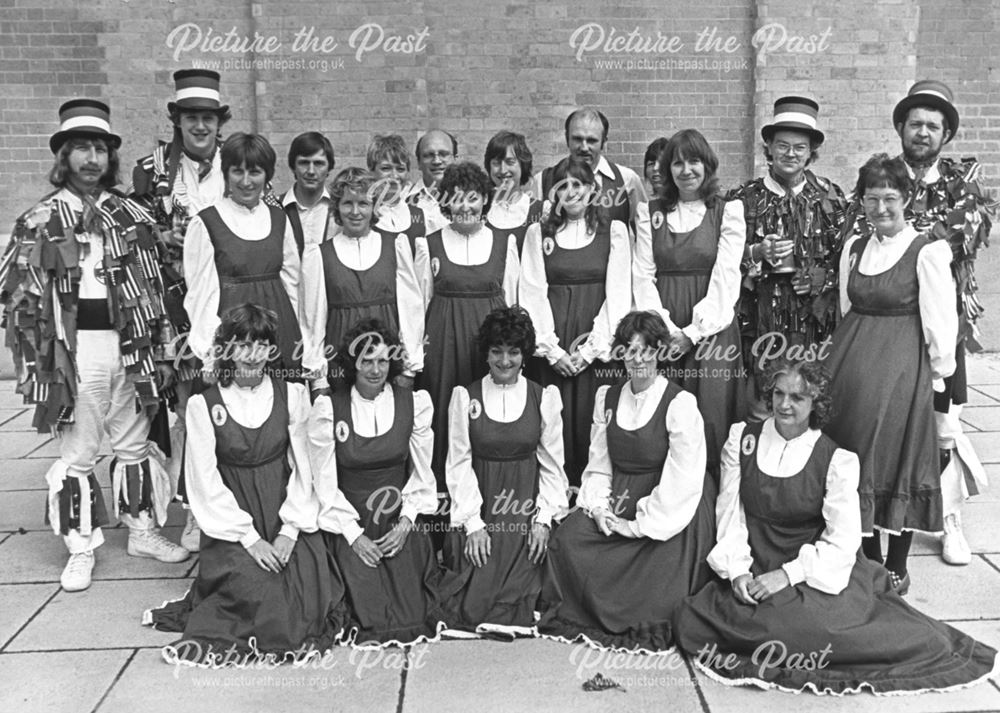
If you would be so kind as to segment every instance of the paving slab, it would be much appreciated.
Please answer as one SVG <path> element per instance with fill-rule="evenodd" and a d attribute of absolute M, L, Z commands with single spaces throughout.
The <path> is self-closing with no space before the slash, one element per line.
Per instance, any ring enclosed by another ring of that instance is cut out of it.
<path fill-rule="evenodd" d="M 44 522 L 47 503 L 46 492 L 37 490 L 6 491 L 0 498 L 0 531 L 17 531 L 21 529 L 28 531 L 51 531 L 51 527 Z M 110 507 L 111 502 L 110 487 L 103 487 L 102 491 L 106 506 Z"/>
<path fill-rule="evenodd" d="M 56 455 L 47 457 L 58 457 L 58 444 L 47 434 L 41 434 L 31 431 L 24 431 L 20 432 L 4 430 L 2 439 L 0 439 L 0 456 L 7 458 L 39 457 L 36 452 L 47 446 L 56 448 L 52 452 Z"/>
<path fill-rule="evenodd" d="M 0 586 L 0 650 L 59 588 L 59 584 L 18 584 L 6 586 Z"/>
<path fill-rule="evenodd" d="M 9 643 L 6 651 L 28 651 L 62 649 L 85 649 L 94 647 L 121 648 L 162 646 L 178 639 L 177 633 L 161 632 L 141 625 L 141 616 L 146 609 L 159 606 L 165 601 L 181 598 L 191 584 L 189 579 L 96 581 L 85 591 L 72 593 L 60 592 L 24 630 Z"/>
<path fill-rule="evenodd" d="M 521 640 L 511 643 L 484 641 L 448 641 L 432 646 L 424 659 L 415 659 L 407 676 L 403 712 L 411 713 L 433 710 L 437 713 L 464 713 L 471 710 L 520 710 L 586 713 L 590 711 L 668 711 L 672 713 L 701 712 L 701 707 L 686 664 L 677 654 L 656 657 L 606 654 L 589 648 L 542 640 Z M 598 673 L 617 680 L 627 689 L 625 693 L 618 691 L 584 692 L 581 684 Z M 469 671 L 469 661 L 488 662 L 477 666 L 474 673 Z"/>
<path fill-rule="evenodd" d="M 47 485 L 43 477 L 52 463 L 39 459 L 14 459 L 6 458 L 0 460 L 0 491 L 23 490 L 47 490 Z"/>
<path fill-rule="evenodd" d="M 1000 650 L 1000 620 L 992 620 L 970 621 L 953 621 L 947 623 L 960 630 L 981 642 Z"/>
<path fill-rule="evenodd" d="M 971 688 L 945 693 L 930 693 L 914 696 L 878 696 L 868 693 L 855 694 L 846 697 L 820 696 L 809 693 L 794 694 L 777 691 L 765 691 L 748 687 L 729 687 L 710 679 L 699 671 L 697 680 L 711 713 L 745 713 L 759 711 L 770 713 L 842 713 L 847 710 L 853 713 L 943 713 L 972 712 L 982 713 L 1000 710 L 1000 692 L 989 680 Z"/>
<path fill-rule="evenodd" d="M 1000 361 L 995 354 L 970 355 L 966 362 L 967 374 L 968 382 L 977 388 L 981 385 L 996 385 L 1000 384 Z"/>
<path fill-rule="evenodd" d="M 146 650 L 138 652 L 96 713 L 137 710 L 135 701 L 141 701 L 141 713 L 157 713 L 237 711 L 320 711 L 390 713 L 397 710 L 401 677 L 400 666 L 406 655 L 396 648 L 381 652 L 354 652 L 348 649 L 336 649 L 321 662 L 296 668 L 286 665 L 268 669 L 248 668 L 206 669 L 172 666 L 162 660 L 159 650 Z"/>
<path fill-rule="evenodd" d="M 132 649 L 94 651 L 9 654 L 0 654 L 0 706 L 6 711 L 21 713 L 79 713 L 92 711 L 112 684 L 123 665 L 133 653 Z M 128 710 L 141 710 L 134 703 Z"/>
<path fill-rule="evenodd" d="M 0 379 L 0 409 L 4 409 L 9 410 L 25 408 L 33 409 L 34 408 L 31 404 L 25 405 L 23 396 L 14 392 L 14 381 L 10 380 Z M 6 347 L 3 351 L 7 352 Z M 0 377 L 4 376 L 0 373 Z"/>
<path fill-rule="evenodd" d="M 967 435 L 980 460 L 983 464 L 994 463 L 1000 463 L 1000 434 L 985 432 L 969 432 Z"/>
<path fill-rule="evenodd" d="M 0 583 L 57 582 L 68 558 L 62 539 L 47 532 L 29 532 L 24 534 L 14 534 L 0 545 L 0 560 L 5 564 L 0 574 Z M 126 552 L 128 533 L 126 528 L 104 528 L 105 544 L 96 550 L 97 559 L 93 573 L 93 580 L 154 579 L 158 578 L 173 579 L 186 577 L 194 562 L 194 556 L 185 562 L 173 564 L 162 563 L 154 559 L 128 556 Z M 162 528 L 162 534 L 173 542 L 178 542 L 182 529 L 178 527 Z"/>
<path fill-rule="evenodd" d="M 968 400 L 965 408 L 980 406 L 991 406 L 1000 405 L 1000 399 L 992 397 L 984 391 L 978 386 L 968 388 Z M 996 393 L 1000 393 L 1000 389 L 996 389 Z"/>
<path fill-rule="evenodd" d="M 1000 401 L 1000 384 L 993 381 L 991 376 L 990 382 L 975 382 L 975 389 L 990 398 Z"/>
<path fill-rule="evenodd" d="M 975 556 L 971 564 L 961 567 L 949 567 L 936 556 L 910 556 L 908 566 L 913 582 L 906 598 L 910 604 L 925 614 L 942 620 L 965 619 L 1000 619 L 1000 599 L 996 596 L 1000 588 L 1000 572 L 979 556 Z"/>
<path fill-rule="evenodd" d="M 1000 521 L 1000 484 L 995 489 L 985 494 L 975 496 L 966 502 L 962 509 L 962 529 L 973 553 L 1000 553 L 1000 531 L 996 527 L 996 523 Z M 930 554 L 939 555 L 941 551 L 941 540 L 935 536 L 915 533 L 911 553 L 915 554 Z M 994 482 L 1000 483 L 999 474 Z"/>
<path fill-rule="evenodd" d="M 961 416 L 961 420 L 966 424 L 972 426 L 981 431 L 996 431 L 1000 430 L 1000 404 L 993 406 L 968 406 L 963 409 Z"/>
<path fill-rule="evenodd" d="M 28 430 L 31 430 L 31 421 L 32 409 L 22 407 L 16 409 L 0 408 L 0 428 L 6 431 L 11 430 L 27 430 L 15 424 L 15 421 L 20 421 L 19 417 L 28 416 Z"/>

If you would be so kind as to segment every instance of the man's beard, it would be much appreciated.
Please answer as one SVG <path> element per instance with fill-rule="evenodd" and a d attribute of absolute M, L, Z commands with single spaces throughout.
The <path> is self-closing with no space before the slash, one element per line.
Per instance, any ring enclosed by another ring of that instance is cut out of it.
<path fill-rule="evenodd" d="M 926 148 L 927 152 L 920 156 L 915 155 L 910 148 L 903 146 L 903 155 L 904 161 L 912 167 L 929 167 L 936 161 L 941 151 L 941 147 L 931 151 L 929 146 L 920 146 L 919 148 Z"/>

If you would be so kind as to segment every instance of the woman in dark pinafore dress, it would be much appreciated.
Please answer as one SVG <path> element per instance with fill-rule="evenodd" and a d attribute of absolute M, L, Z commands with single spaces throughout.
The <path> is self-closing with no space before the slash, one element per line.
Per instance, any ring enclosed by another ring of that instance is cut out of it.
<path fill-rule="evenodd" d="M 265 138 L 260 135 L 237 133 L 229 137 L 221 149 L 221 166 L 227 182 L 226 197 L 200 212 L 189 224 L 184 247 L 184 267 L 188 288 L 184 304 L 192 322 L 187 346 L 203 361 L 205 370 L 210 372 L 216 355 L 211 354 L 215 331 L 226 311 L 235 306 L 247 303 L 260 305 L 275 312 L 278 316 L 276 357 L 268 363 L 268 372 L 282 379 L 301 380 L 302 337 L 298 319 L 298 298 L 300 262 L 294 236 L 283 211 L 262 201 L 263 190 L 274 174 L 275 153 Z"/>
<path fill-rule="evenodd" d="M 907 559 L 913 531 L 943 532 L 943 509 L 934 407 L 934 385 L 954 373 L 957 318 L 954 307 L 954 287 L 950 269 L 951 255 L 946 241 L 933 241 L 906 225 L 903 209 L 910 190 L 910 180 L 903 161 L 882 155 L 874 157 L 861 169 L 855 195 L 860 195 L 874 234 L 867 238 L 853 237 L 846 242 L 841 259 L 841 308 L 845 317 L 833 335 L 833 345 L 827 363 L 833 379 L 832 393 L 834 413 L 825 431 L 839 444 L 857 453 L 861 462 L 861 504 L 865 554 L 882 563 L 881 530 L 890 534 L 885 564 L 899 592 L 905 594 L 909 586 Z"/>
<path fill-rule="evenodd" d="M 340 172 L 330 186 L 333 222 L 327 229 L 333 236 L 317 245 L 308 245 L 303 253 L 301 309 L 303 328 L 312 351 L 303 358 L 303 366 L 314 376 L 313 389 L 325 387 L 324 377 L 336 373 L 335 352 L 349 329 L 362 319 L 376 318 L 399 335 L 406 350 L 402 383 L 412 387 L 412 377 L 423 368 L 424 305 L 407 236 L 394 234 L 372 227 L 375 219 L 373 189 L 376 176 L 360 168 L 349 168 Z M 335 378 L 340 388 L 349 388 L 350 384 Z"/>
<path fill-rule="evenodd" d="M 487 144 L 483 164 L 494 186 L 494 190 L 486 222 L 487 226 L 502 234 L 515 237 L 519 256 L 521 256 L 527 230 L 541 220 L 543 204 L 532 195 L 529 186 L 532 176 L 532 154 L 523 135 L 505 130 L 494 135 Z"/>
<path fill-rule="evenodd" d="M 403 645 L 436 638 L 449 619 L 449 604 L 455 588 L 453 580 L 437 563 L 428 533 L 415 527 L 417 515 L 434 513 L 436 505 L 435 483 L 430 469 L 432 404 L 427 394 L 388 383 L 402 368 L 399 339 L 377 320 L 369 319 L 356 324 L 343 338 L 339 360 L 351 388 L 317 397 L 310 418 L 309 438 L 320 504 L 319 526 L 327 533 L 327 544 L 344 578 L 349 614 L 347 641 L 358 646 Z"/>
<path fill-rule="evenodd" d="M 553 519 L 562 517 L 567 509 L 569 485 L 562 467 L 562 437 L 561 404 L 558 388 L 542 386 L 521 376 L 524 359 L 534 351 L 534 332 L 529 315 L 517 306 L 492 311 L 478 332 L 481 358 L 489 364 L 489 374 L 466 387 L 455 387 L 449 408 L 450 442 L 447 469 L 453 531 L 448 534 L 444 548 L 446 565 L 461 576 L 462 588 L 454 627 L 469 629 L 499 629 L 529 635 L 541 586 L 543 566 Z"/>
<path fill-rule="evenodd" d="M 557 385 L 562 396 L 566 472 L 571 484 L 577 487 L 587 462 L 594 400 L 598 387 L 620 381 L 625 374 L 611 364 L 611 344 L 614 328 L 631 306 L 631 252 L 626 224 L 608 219 L 607 213 L 591 200 L 597 185 L 588 163 L 572 157 L 562 160 L 554 169 L 557 205 L 552 207 L 542 225 L 530 227 L 523 252 L 519 300 L 531 315 L 538 334 L 538 359 L 533 359 L 531 376 L 544 385 Z"/>
<path fill-rule="evenodd" d="M 886 568 L 860 555 L 861 517 L 858 492 L 859 462 L 856 455 L 843 449 L 820 431 L 830 411 L 829 378 L 823 368 L 813 363 L 777 362 L 768 375 L 765 393 L 773 416 L 766 421 L 732 426 L 723 455 L 718 541 L 708 560 L 720 577 L 683 603 L 675 620 L 679 644 L 710 677 L 725 684 L 839 695 L 869 690 L 879 695 L 959 689 L 987 678 L 996 671 L 997 651 L 913 609 L 894 591 Z"/>
<path fill-rule="evenodd" d="M 446 493 L 445 468 L 448 446 L 448 416 L 446 407 L 455 386 L 468 384 L 485 375 L 488 368 L 479 357 L 475 338 L 480 325 L 492 309 L 516 303 L 519 268 L 516 241 L 484 225 L 483 220 L 492 190 L 489 179 L 482 169 L 470 162 L 458 162 L 447 168 L 441 182 L 441 208 L 452 224 L 417 242 L 418 250 L 425 250 L 433 279 L 433 288 L 426 319 L 427 346 L 421 388 L 426 389 L 437 408 L 434 418 L 434 450 L 433 467 L 439 494 Z"/>
<path fill-rule="evenodd" d="M 217 342 L 220 346 L 231 340 L 240 345 L 230 359 L 218 360 L 219 382 L 189 401 L 187 410 L 188 432 L 200 436 L 189 440 L 185 463 L 190 503 L 203 532 L 197 578 L 184 598 L 145 613 L 144 622 L 162 630 L 183 632 L 183 639 L 163 650 L 166 660 L 206 664 L 238 661 L 221 658 L 231 649 L 241 656 L 271 653 L 279 659 L 300 660 L 310 649 L 321 653 L 332 645 L 344 626 L 344 587 L 316 527 L 318 504 L 313 491 L 307 436 L 309 398 L 304 386 L 280 381 L 264 374 L 268 346 L 274 344 L 275 315 L 255 305 L 240 305 L 226 314 Z"/>
<path fill-rule="evenodd" d="M 653 312 L 632 312 L 622 320 L 615 333 L 614 348 L 622 351 L 630 379 L 622 385 L 600 387 L 595 402 L 591 454 L 577 501 L 578 508 L 555 532 L 550 543 L 546 576 L 539 604 L 539 634 L 571 643 L 581 640 L 600 648 L 649 653 L 668 651 L 674 644 L 672 617 L 683 599 L 703 586 L 712 576 L 705 559 L 714 542 L 714 513 L 715 487 L 705 470 L 704 427 L 693 396 L 657 374 L 657 353 L 670 342 L 665 323 Z"/>
<path fill-rule="evenodd" d="M 692 128 L 673 135 L 661 155 L 661 172 L 664 182 L 664 196 L 638 207 L 633 273 L 636 308 L 657 310 L 668 324 L 672 347 L 681 356 L 670 361 L 665 376 L 696 396 L 705 423 L 709 470 L 717 478 L 720 451 L 730 425 L 742 417 L 743 380 L 739 333 L 734 314 L 741 280 L 740 263 L 746 238 L 742 204 L 738 201 L 724 202 L 717 194 L 717 158 L 703 136 Z"/>

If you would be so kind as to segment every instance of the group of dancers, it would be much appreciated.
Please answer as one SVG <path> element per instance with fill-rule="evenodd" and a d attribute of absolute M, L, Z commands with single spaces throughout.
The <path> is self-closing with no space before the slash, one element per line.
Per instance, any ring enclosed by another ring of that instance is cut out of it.
<path fill-rule="evenodd" d="M 59 435 L 60 455 L 47 474 L 50 522 L 71 553 L 61 581 L 67 592 L 87 589 L 109 517 L 94 470 L 104 429 L 111 436 L 113 508 L 129 529 L 128 554 L 174 563 L 200 551 L 197 575 L 185 597 L 145 612 L 144 622 L 183 636 L 164 652 L 169 660 L 216 666 L 239 654 L 284 660 L 342 645 L 382 647 L 450 637 L 540 637 L 653 655 L 681 647 L 707 674 L 724 682 L 820 693 L 910 693 L 968 686 L 995 673 L 997 651 L 909 607 L 906 560 L 913 531 L 945 534 L 944 559 L 958 565 L 972 559 L 957 519 L 961 502 L 984 478 L 956 418 L 965 395 L 963 345 L 976 334 L 974 255 L 989 233 L 990 197 L 976 182 L 977 163 L 955 164 L 937 156 L 959 127 L 950 89 L 938 82 L 918 82 L 893 113 L 904 155 L 876 154 L 860 170 L 852 198 L 808 169 L 824 140 L 814 100 L 782 97 L 762 135 L 770 172 L 724 195 L 719 189 L 718 160 L 704 136 L 690 128 L 651 143 L 642 177 L 602 156 L 610 124 L 597 109 L 577 109 L 566 120 L 567 157 L 536 175 L 525 137 L 505 130 L 490 139 L 482 164 L 457 160 L 457 138 L 434 129 L 417 141 L 421 181 L 409 186 L 410 157 L 401 136 L 376 136 L 367 150 L 367 168 L 334 169 L 334 150 L 323 134 L 308 132 L 293 140 L 287 159 L 296 183 L 281 197 L 271 190 L 277 155 L 263 136 L 236 132 L 220 143 L 220 128 L 229 118 L 214 71 L 183 70 L 168 108 L 175 136 L 136 166 L 130 191 L 118 191 L 118 146 L 104 102 L 77 99 L 61 106 L 51 181 L 58 190 L 19 217 L 0 268 L 0 294 L 22 394 L 37 406 L 35 426 Z M 180 546 L 158 533 L 177 494 L 189 510 Z M 791 654 L 775 666 L 759 666 L 760 649 L 777 641 Z"/>

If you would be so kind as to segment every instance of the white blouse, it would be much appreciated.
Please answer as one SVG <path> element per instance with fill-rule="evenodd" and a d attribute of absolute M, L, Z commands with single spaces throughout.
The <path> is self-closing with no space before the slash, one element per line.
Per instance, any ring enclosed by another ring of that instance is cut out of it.
<path fill-rule="evenodd" d="M 834 453 L 827 472 L 822 514 L 827 525 L 817 543 L 801 545 L 797 557 L 781 565 L 793 586 L 803 582 L 820 591 L 835 595 L 840 593 L 848 584 L 862 538 L 858 487 L 860 475 L 860 466 L 857 454 L 838 448 Z M 719 576 L 731 580 L 750 572 L 752 560 L 744 509 L 740 497 L 740 445 L 745 424 L 741 422 L 731 426 L 721 457 L 721 491 L 716 504 L 717 543 L 706 560 Z M 758 468 L 770 477 L 785 478 L 797 475 L 806 464 L 821 434 L 819 430 L 810 429 L 796 439 L 786 440 L 775 429 L 773 418 L 769 418 L 764 424 L 757 447 L 756 460 Z"/>
<path fill-rule="evenodd" d="M 531 203 L 531 194 L 522 191 L 514 201 L 506 202 L 497 200 L 493 201 L 487 214 L 487 219 L 490 224 L 501 230 L 507 230 L 517 228 L 524 225 L 527 221 Z"/>
<path fill-rule="evenodd" d="M 186 425 L 188 434 L 198 434 L 197 438 L 188 438 L 185 454 L 186 482 L 191 509 L 202 530 L 211 537 L 250 547 L 262 538 L 253 525 L 251 515 L 240 508 L 232 492 L 224 483 L 217 467 L 215 430 L 203 394 L 191 396 L 186 409 Z M 314 532 L 317 528 L 318 502 L 314 496 L 307 437 L 310 400 L 304 385 L 288 384 L 289 444 L 287 455 L 291 470 L 285 500 L 279 510 L 282 526 L 279 533 L 295 540 L 299 531 Z M 259 428 L 270 417 L 274 402 L 274 387 L 271 379 L 266 378 L 257 386 L 250 389 L 234 384 L 219 388 L 228 416 L 246 428 Z"/>
<path fill-rule="evenodd" d="M 282 207 L 286 208 L 291 204 L 295 205 L 302 227 L 304 245 L 318 244 L 323 242 L 327 229 L 328 220 L 331 215 L 331 198 L 325 186 L 319 200 L 313 205 L 305 207 L 298 203 L 293 187 L 288 190 L 282 199 Z"/>
<path fill-rule="evenodd" d="M 79 259 L 80 277 L 78 297 L 82 299 L 107 299 L 108 292 L 106 283 L 97 278 L 97 271 L 103 265 L 104 249 L 104 238 L 101 233 L 86 232 L 86 239 L 88 249 L 79 251 Z M 51 200 L 67 204 L 77 217 L 83 213 L 83 201 L 81 197 L 64 187 Z M 102 191 L 96 200 L 98 206 L 111 196 L 106 192 Z M 65 230 L 71 231 L 73 226 L 65 226 Z"/>
<path fill-rule="evenodd" d="M 587 364 L 597 358 L 607 362 L 610 358 L 614 331 L 618 323 L 631 309 L 631 247 L 627 227 L 621 221 L 611 221 L 611 247 L 605 277 L 606 298 L 594 320 L 591 332 L 578 347 Z M 536 224 L 529 227 L 523 247 L 519 293 L 520 302 L 530 315 L 536 331 L 537 355 L 544 357 L 553 365 L 572 348 L 573 344 L 560 345 L 555 329 L 552 311 L 548 298 L 548 286 L 544 260 L 541 226 Z M 561 249 L 572 250 L 585 248 L 593 242 L 595 235 L 588 232 L 585 221 L 581 219 L 567 222 L 556 234 L 554 240 Z"/>
<path fill-rule="evenodd" d="M 486 528 L 480 515 L 483 499 L 473 467 L 469 430 L 470 398 L 468 390 L 463 386 L 454 387 L 449 407 L 449 433 L 450 441 L 446 464 L 446 482 L 452 502 L 450 516 L 452 526 L 465 528 L 467 534 Z M 565 515 L 568 509 L 569 482 L 564 470 L 564 456 L 561 396 L 556 386 L 548 386 L 543 389 L 540 407 L 542 427 L 540 441 L 535 451 L 540 472 L 534 522 L 549 526 L 554 518 L 559 519 Z M 521 418 L 527 402 L 527 381 L 521 377 L 511 386 L 497 385 L 488 375 L 482 379 L 483 401 L 482 408 L 492 420 L 504 423 L 514 422 Z M 511 507 L 522 508 L 524 503 L 511 503 Z"/>
<path fill-rule="evenodd" d="M 390 232 L 403 232 L 410 228 L 411 224 L 411 216 L 408 205 L 403 199 L 398 199 L 393 203 L 382 202 L 379 206 L 378 219 L 376 225 L 377 227 Z"/>
<path fill-rule="evenodd" d="M 410 188 L 406 200 L 423 211 L 426 227 L 425 234 L 430 234 L 448 225 L 450 221 L 443 214 L 437 199 L 437 189 L 432 190 L 427 187 L 421 179 Z"/>
<path fill-rule="evenodd" d="M 662 306 L 656 283 L 656 266 L 653 253 L 651 224 L 648 203 L 639 204 L 637 211 L 636 230 L 637 234 L 632 266 L 634 299 L 637 310 L 656 310 L 663 318 L 671 334 L 681 329 L 695 344 L 719 332 L 733 321 L 741 282 L 740 263 L 743 257 L 746 235 L 743 206 L 741 201 L 729 201 L 725 203 L 718 245 L 717 259 L 712 269 L 707 294 L 694 306 L 692 321 L 690 325 L 678 325 L 671 321 L 669 311 Z M 706 205 L 700 200 L 679 203 L 676 208 L 666 215 L 666 226 L 674 233 L 685 233 L 699 227 L 706 212 Z"/>
<path fill-rule="evenodd" d="M 331 398 L 324 395 L 316 399 L 309 417 L 308 435 L 313 469 L 316 474 L 315 487 L 319 502 L 319 529 L 343 535 L 350 545 L 363 533 L 358 512 L 350 503 L 339 487 L 334 429 L 336 419 Z M 437 490 L 435 477 L 431 468 L 434 435 L 432 431 L 433 405 L 427 391 L 413 391 L 413 428 L 409 440 L 411 471 L 408 479 L 399 496 L 402 502 L 400 517 L 407 517 L 415 524 L 417 515 L 435 513 L 437 506 Z M 394 423 L 395 405 L 392 387 L 386 384 L 381 393 L 373 400 L 364 399 L 355 387 L 351 387 L 351 417 L 356 434 L 365 437 L 382 436 L 389 431 Z"/>
<path fill-rule="evenodd" d="M 448 260 L 454 264 L 472 266 L 483 265 L 488 262 L 493 248 L 492 231 L 485 225 L 468 237 L 456 231 L 449 225 L 441 230 L 443 247 Z M 506 259 L 502 283 L 506 304 L 513 305 L 517 303 L 517 295 L 520 266 L 515 236 L 508 236 Z M 428 303 L 433 296 L 433 275 L 427 242 L 425 238 L 417 238 L 416 243 L 417 254 L 414 260 L 416 268 L 424 271 L 421 282 L 427 286 L 426 298 Z"/>
<path fill-rule="evenodd" d="M 221 169 L 221 151 L 216 150 L 212 160 L 212 168 L 204 178 L 199 179 L 199 163 L 182 153 L 179 164 L 179 170 L 172 189 L 171 201 L 168 202 L 168 212 L 174 204 L 185 206 L 189 216 L 194 216 L 203 209 L 217 203 L 225 194 L 225 178 Z"/>
<path fill-rule="evenodd" d="M 627 523 L 636 536 L 666 541 L 678 534 L 689 524 L 695 513 L 702 494 L 706 465 L 706 447 L 703 421 L 694 397 L 690 392 L 683 391 L 676 395 L 667 408 L 665 422 L 669 440 L 669 449 L 658 484 L 649 495 L 640 499 L 637 504 L 636 519 Z M 597 392 L 592 422 L 589 461 L 583 474 L 577 504 L 592 515 L 599 509 L 613 510 L 611 503 L 612 465 L 608 451 L 605 401 L 609 386 L 601 386 Z M 626 430 L 635 430 L 644 426 L 652 417 L 668 385 L 666 378 L 658 376 L 650 387 L 638 395 L 633 394 L 629 383 L 623 387 L 615 418 L 618 426 Z"/>
<path fill-rule="evenodd" d="M 928 348 L 932 377 L 939 380 L 952 375 L 956 369 L 955 356 L 958 328 L 958 320 L 955 305 L 955 285 L 950 268 L 952 253 L 947 241 L 935 240 L 920 249 L 917 257 L 918 305 L 924 338 Z M 899 261 L 918 233 L 913 227 L 908 226 L 894 236 L 879 238 L 873 235 L 858 262 L 857 269 L 863 275 L 877 275 L 890 269 Z M 851 309 L 848 287 L 851 264 L 851 247 L 859 236 L 853 236 L 845 243 L 840 260 L 840 305 L 842 314 L 846 315 Z"/>
<path fill-rule="evenodd" d="M 306 245 L 303 255 L 300 288 L 300 306 L 301 324 L 304 342 L 311 347 L 303 356 L 303 367 L 317 377 L 313 388 L 325 388 L 328 365 L 328 359 L 342 345 L 326 345 L 328 311 L 325 270 L 320 245 Z M 424 310 L 423 297 L 415 270 L 407 236 L 400 233 L 395 240 L 396 272 L 395 289 L 401 341 L 406 353 L 404 366 L 409 376 L 423 369 Z M 360 238 L 350 238 L 339 232 L 330 239 L 337 257 L 347 268 L 358 271 L 369 270 L 381 257 L 382 237 L 377 231 L 372 231 Z"/>
<path fill-rule="evenodd" d="M 188 341 L 191 351 L 204 362 L 204 370 L 210 370 L 214 364 L 213 345 L 215 332 L 221 321 L 219 316 L 220 282 L 216 269 L 214 247 L 206 227 L 200 216 L 195 216 L 189 224 L 185 240 L 183 260 L 188 292 L 183 303 L 192 323 Z M 226 197 L 215 204 L 221 218 L 233 233 L 245 241 L 256 242 L 264 240 L 271 231 L 270 208 L 262 201 L 251 210 Z M 283 239 L 283 263 L 281 271 L 281 280 L 297 317 L 299 313 L 298 300 L 298 287 L 300 271 L 300 259 L 291 226 L 286 219 L 285 233 Z M 303 344 L 304 351 L 308 351 L 308 344 Z"/>

